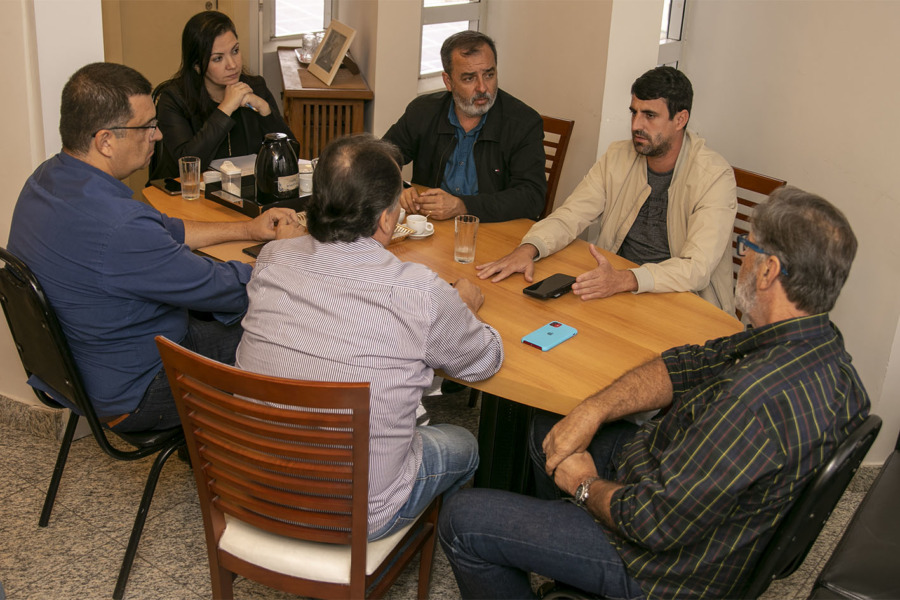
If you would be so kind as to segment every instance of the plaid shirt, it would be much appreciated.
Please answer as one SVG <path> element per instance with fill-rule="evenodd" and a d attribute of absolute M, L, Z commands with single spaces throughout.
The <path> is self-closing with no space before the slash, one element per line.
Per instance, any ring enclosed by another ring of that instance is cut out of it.
<path fill-rule="evenodd" d="M 686 346 L 665 351 L 663 357 L 674 388 L 673 404 L 667 414 L 644 425 L 615 461 L 617 480 L 626 485 L 612 496 L 612 516 L 620 531 L 608 533 L 629 571 L 649 598 L 721 598 L 735 595 L 764 550 L 767 541 L 806 484 L 843 439 L 866 418 L 870 401 L 843 345 L 842 336 L 823 314 L 783 321 L 709 342 L 704 346 Z"/>

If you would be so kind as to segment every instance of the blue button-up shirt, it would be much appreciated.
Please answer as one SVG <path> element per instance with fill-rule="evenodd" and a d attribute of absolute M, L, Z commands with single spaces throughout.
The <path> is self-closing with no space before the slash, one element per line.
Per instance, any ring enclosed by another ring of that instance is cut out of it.
<path fill-rule="evenodd" d="M 59 319 L 90 398 L 101 417 L 132 412 L 162 364 L 153 338 L 159 334 L 180 342 L 187 333 L 188 309 L 225 313 L 235 321 L 247 308 L 245 285 L 251 275 L 251 266 L 239 262 L 217 263 L 194 254 L 184 243 L 184 223 L 132 198 L 132 191 L 119 180 L 63 152 L 45 161 L 25 183 L 12 217 L 8 248 L 34 271 Z M 30 381 L 59 400 L 59 395 L 43 387 L 39 381 Z"/>
<path fill-rule="evenodd" d="M 456 196 L 463 195 L 475 195 L 479 193 L 478 181 L 474 158 L 474 146 L 487 118 L 487 114 L 483 115 L 477 126 L 468 132 L 464 130 L 455 112 L 455 102 L 451 102 L 448 117 L 451 123 L 455 127 L 457 143 L 454 151 L 446 163 L 443 181 L 441 185 L 442 189 Z"/>

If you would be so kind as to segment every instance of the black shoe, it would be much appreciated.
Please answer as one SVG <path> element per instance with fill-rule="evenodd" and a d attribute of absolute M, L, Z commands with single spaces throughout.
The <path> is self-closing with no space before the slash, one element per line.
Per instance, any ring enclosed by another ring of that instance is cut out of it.
<path fill-rule="evenodd" d="M 186 445 L 182 445 L 177 449 L 176 453 L 179 459 L 185 463 L 192 468 L 191 460 L 189 452 Z"/>
<path fill-rule="evenodd" d="M 469 388 L 463 384 L 448 379 L 444 379 L 441 384 L 441 393 L 444 395 L 454 394 L 462 391 Z"/>

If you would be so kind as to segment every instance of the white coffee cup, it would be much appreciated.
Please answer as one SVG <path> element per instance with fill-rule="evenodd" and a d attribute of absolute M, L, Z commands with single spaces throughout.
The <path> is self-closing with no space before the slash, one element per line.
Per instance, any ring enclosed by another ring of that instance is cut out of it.
<path fill-rule="evenodd" d="M 433 223 L 427 221 L 427 217 L 423 215 L 409 215 L 406 219 L 406 223 L 415 233 L 415 235 L 423 235 L 432 233 L 434 229 Z"/>

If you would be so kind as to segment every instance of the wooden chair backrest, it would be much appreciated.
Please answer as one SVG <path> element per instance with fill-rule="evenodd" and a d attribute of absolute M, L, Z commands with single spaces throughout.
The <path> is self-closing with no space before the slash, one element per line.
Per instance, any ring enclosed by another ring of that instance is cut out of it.
<path fill-rule="evenodd" d="M 212 548 L 216 548 L 225 525 L 224 513 L 261 529 L 300 540 L 351 545 L 352 578 L 360 574 L 364 581 L 367 526 L 369 447 L 369 383 L 328 383 L 291 380 L 246 372 L 202 357 L 158 336 L 157 342 L 183 425 L 190 453 L 208 537 L 213 534 Z"/>
<path fill-rule="evenodd" d="M 574 125 L 574 121 L 561 119 L 542 115 L 544 132 L 545 166 L 545 171 L 547 178 L 547 190 L 545 198 L 545 206 L 540 218 L 544 218 L 552 212 L 560 176 Z"/>

